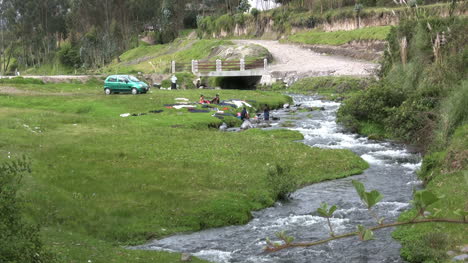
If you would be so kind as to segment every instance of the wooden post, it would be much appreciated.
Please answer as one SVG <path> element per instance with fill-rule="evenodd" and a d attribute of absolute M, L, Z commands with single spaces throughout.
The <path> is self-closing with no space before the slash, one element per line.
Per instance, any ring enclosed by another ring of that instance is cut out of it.
<path fill-rule="evenodd" d="M 240 71 L 245 71 L 245 59 L 241 58 L 243 59 L 240 59 Z"/>
<path fill-rule="evenodd" d="M 171 62 L 172 73 L 174 74 L 176 71 L 176 62 L 174 61 Z"/>
<path fill-rule="evenodd" d="M 266 72 L 268 65 L 268 61 L 265 57 L 264 62 L 264 69 Z"/>
<path fill-rule="evenodd" d="M 217 59 L 216 62 L 216 71 L 218 72 L 222 71 L 222 61 L 219 59 Z"/>

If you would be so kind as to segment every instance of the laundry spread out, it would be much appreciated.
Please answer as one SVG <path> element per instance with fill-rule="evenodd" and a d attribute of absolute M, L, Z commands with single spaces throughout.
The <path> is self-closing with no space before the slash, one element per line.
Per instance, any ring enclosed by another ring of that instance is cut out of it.
<path fill-rule="evenodd" d="M 131 115 L 130 113 L 123 113 L 125 114 L 120 114 L 121 117 L 127 117 Z"/>
<path fill-rule="evenodd" d="M 175 98 L 176 101 L 189 101 L 189 99 L 185 98 Z"/>
<path fill-rule="evenodd" d="M 191 108 L 187 110 L 192 113 L 206 113 L 211 111 L 207 110 L 196 109 Z"/>
<path fill-rule="evenodd" d="M 191 105 L 173 105 L 175 106 L 171 106 L 176 109 L 189 108 L 194 108 L 197 106 Z"/>

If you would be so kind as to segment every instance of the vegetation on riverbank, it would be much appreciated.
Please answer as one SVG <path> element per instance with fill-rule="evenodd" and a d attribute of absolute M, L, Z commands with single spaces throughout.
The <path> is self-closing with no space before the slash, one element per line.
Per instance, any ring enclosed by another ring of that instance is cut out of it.
<path fill-rule="evenodd" d="M 258 88 L 267 90 L 284 92 L 306 94 L 312 95 L 317 94 L 322 96 L 329 100 L 340 101 L 351 96 L 359 91 L 365 90 L 370 85 L 376 81 L 372 78 L 362 78 L 346 76 L 339 76 L 335 77 L 326 76 L 322 77 L 313 77 L 301 79 L 294 83 L 288 87 L 282 83 L 276 83 L 270 86 L 261 86 Z"/>
<path fill-rule="evenodd" d="M 192 231 L 229 224 L 242 224 L 250 219 L 250 211 L 272 205 L 278 195 L 268 178 L 268 167 L 278 165 L 290 168 L 290 173 L 298 179 L 296 186 L 360 173 L 368 164 L 350 151 L 317 149 L 292 141 L 303 138 L 298 132 L 279 130 L 270 132 L 255 130 L 238 133 L 223 133 L 208 127 L 217 127 L 222 122 L 209 113 L 192 113 L 184 109 L 179 110 L 164 108 L 164 104 L 175 103 L 174 98 L 184 97 L 192 101 L 198 101 L 199 90 L 183 91 L 156 90 L 146 95 L 118 95 L 104 96 L 101 85 L 91 83 L 85 84 L 8 84 L 11 93 L 0 95 L 0 133 L 0 162 L 7 160 L 7 155 L 14 159 L 24 154 L 32 160 L 32 174 L 25 177 L 21 192 L 29 218 L 43 226 L 42 233 L 47 247 L 57 254 L 59 262 L 85 261 L 100 262 L 151 262 L 155 260 L 177 262 L 179 256 L 160 252 L 128 251 L 117 246 L 133 244 L 183 231 Z M 254 107 L 266 104 L 275 109 L 291 99 L 280 94 L 257 91 L 204 90 L 204 95 L 210 97 L 219 92 L 222 99 L 234 98 L 243 99 L 255 98 Z M 123 118 L 118 115 L 129 112 L 148 114 Z M 238 125 L 238 119 L 226 117 L 225 122 Z M 164 110 L 160 113 L 149 113 L 150 110 Z"/>
<path fill-rule="evenodd" d="M 382 26 L 380 27 L 370 27 L 364 28 L 348 31 L 343 31 L 323 32 L 315 30 L 293 34 L 287 37 L 287 41 L 295 43 L 303 44 L 320 45 L 341 45 L 355 41 L 381 40 L 385 40 L 390 31 L 391 26 Z"/>
<path fill-rule="evenodd" d="M 468 182 L 467 177 L 467 137 L 468 109 L 465 104 L 468 99 L 468 90 L 466 60 L 466 40 L 468 19 L 464 17 L 436 18 L 417 18 L 413 20 L 404 21 L 397 27 L 393 28 L 388 38 L 389 48 L 382 63 L 381 80 L 345 101 L 338 114 L 341 122 L 350 128 L 360 132 L 371 130 L 377 136 L 390 137 L 421 146 L 425 154 L 422 169 L 419 175 L 428 189 L 446 197 L 430 207 L 430 213 L 449 218 L 461 218 L 453 212 L 457 210 L 466 211 Z M 458 250 L 457 246 L 467 244 L 468 229 L 459 226 L 440 224 L 399 227 L 394 236 L 403 243 L 402 256 L 410 262 L 440 262 L 448 259 L 447 250 Z M 402 215 L 402 219 L 407 219 L 416 213 L 412 210 Z"/>

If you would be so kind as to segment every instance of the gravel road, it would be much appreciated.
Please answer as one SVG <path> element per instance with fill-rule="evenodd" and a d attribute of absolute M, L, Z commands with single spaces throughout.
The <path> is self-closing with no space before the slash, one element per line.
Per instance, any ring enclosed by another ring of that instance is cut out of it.
<path fill-rule="evenodd" d="M 269 70 L 275 78 L 293 79 L 297 80 L 299 78 L 315 76 L 368 76 L 373 74 L 379 65 L 374 63 L 345 57 L 319 54 L 310 50 L 297 45 L 287 44 L 281 44 L 277 41 L 265 40 L 236 40 L 235 43 L 242 44 L 257 44 L 263 46 L 268 49 L 274 58 L 274 63 L 269 66 Z"/>

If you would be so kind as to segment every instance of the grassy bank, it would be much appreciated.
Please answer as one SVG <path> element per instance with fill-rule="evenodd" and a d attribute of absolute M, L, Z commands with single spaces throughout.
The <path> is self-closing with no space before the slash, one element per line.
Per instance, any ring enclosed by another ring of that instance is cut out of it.
<path fill-rule="evenodd" d="M 353 95 L 360 91 L 365 90 L 370 85 L 376 81 L 370 78 L 349 77 L 347 76 L 333 77 L 325 76 L 323 77 L 313 77 L 301 79 L 288 87 L 281 83 L 276 83 L 270 86 L 264 87 L 259 87 L 268 90 L 304 94 L 311 94 L 309 95 L 317 94 L 323 96 L 329 100 L 342 100 Z"/>
<path fill-rule="evenodd" d="M 286 40 L 290 42 L 303 44 L 334 45 L 334 46 L 341 45 L 354 41 L 381 40 L 385 40 L 390 31 L 391 26 L 383 26 L 381 27 L 371 27 L 363 28 L 355 30 L 348 31 L 344 31 L 324 32 L 313 30 L 306 32 L 290 35 Z"/>
<path fill-rule="evenodd" d="M 200 91 L 172 91 L 158 90 L 146 95 L 120 95 L 104 96 L 100 83 L 76 84 L 10 84 L 7 94 L 0 94 L 0 161 L 6 160 L 8 155 L 15 158 L 25 154 L 32 160 L 33 174 L 25 178 L 21 196 L 27 201 L 27 212 L 31 219 L 43 225 L 43 234 L 48 247 L 59 255 L 59 262 L 81 262 L 88 260 L 95 262 L 177 262 L 179 256 L 166 253 L 123 250 L 120 245 L 141 243 L 149 239 L 166 236 L 177 232 L 192 231 L 229 224 L 241 224 L 250 220 L 250 211 L 272 205 L 277 195 L 269 182 L 267 170 L 275 164 L 291 167 L 291 173 L 300 174 L 298 184 L 306 184 L 360 173 L 368 165 L 351 151 L 315 149 L 293 141 L 303 138 L 297 132 L 281 130 L 269 132 L 255 130 L 238 133 L 223 133 L 208 127 L 215 127 L 223 122 L 206 113 L 192 113 L 184 109 L 179 110 L 165 108 L 164 104 L 174 103 L 174 97 L 184 97 L 197 102 Z M 219 92 L 222 98 L 255 99 L 254 105 L 269 104 L 273 109 L 291 100 L 286 96 L 258 91 L 208 90 L 203 92 L 207 98 Z M 121 113 L 148 113 L 141 116 L 122 118 Z M 238 120 L 226 118 L 226 122 L 238 125 Z M 152 115 L 149 110 L 164 110 Z M 226 109 L 234 113 L 236 109 Z"/>
<path fill-rule="evenodd" d="M 466 47 L 467 21 L 466 17 L 454 17 L 452 18 L 431 18 L 403 21 L 398 27 L 392 28 L 388 38 L 389 47 L 382 64 L 379 82 L 365 90 L 358 93 L 345 101 L 338 113 L 339 120 L 348 127 L 362 133 L 373 133 L 377 136 L 393 138 L 419 146 L 425 154 L 422 169 L 419 176 L 424 182 L 426 187 L 444 198 L 430 207 L 431 216 L 461 218 L 455 214 L 456 210 L 467 211 L 468 187 L 467 139 L 468 109 L 465 104 L 468 99 L 468 89 L 466 61 Z M 410 262 L 443 262 L 452 260 L 446 253 L 449 249 L 458 253 L 458 246 L 467 244 L 468 229 L 450 224 L 431 224 L 418 226 L 399 227 L 394 236 L 403 243 L 402 256 Z M 448 28 L 451 33 L 441 46 L 436 39 L 441 37 Z M 409 219 L 416 211 L 412 210 L 402 215 L 402 219 Z M 406 44 L 401 44 L 406 39 Z"/>

